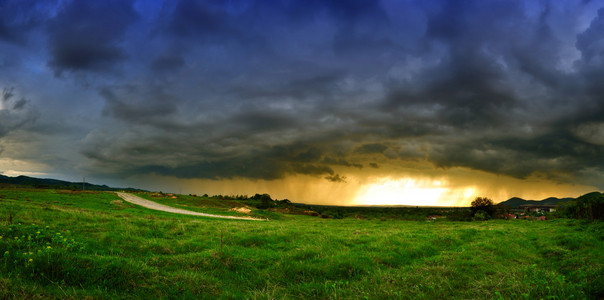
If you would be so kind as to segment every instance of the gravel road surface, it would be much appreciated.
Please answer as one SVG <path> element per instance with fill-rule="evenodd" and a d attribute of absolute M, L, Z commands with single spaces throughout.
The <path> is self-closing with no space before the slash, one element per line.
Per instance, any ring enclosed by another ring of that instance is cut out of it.
<path fill-rule="evenodd" d="M 117 192 L 117 195 L 126 201 L 131 203 L 145 207 L 150 209 L 173 213 L 191 215 L 209 217 L 216 218 L 233 219 L 256 220 L 263 220 L 250 217 L 224 216 L 197 212 L 176 208 L 164 205 L 151 201 L 142 198 L 132 194 L 120 192 Z"/>

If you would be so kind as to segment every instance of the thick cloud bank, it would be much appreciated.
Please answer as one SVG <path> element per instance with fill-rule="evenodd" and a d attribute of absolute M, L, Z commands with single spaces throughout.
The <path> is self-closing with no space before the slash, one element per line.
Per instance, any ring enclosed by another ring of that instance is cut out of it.
<path fill-rule="evenodd" d="M 77 113 L 90 115 L 83 132 L 58 130 L 51 134 L 79 134 L 83 141 L 74 146 L 81 156 L 72 159 L 73 166 L 89 173 L 122 176 L 153 173 L 184 178 L 222 179 L 227 178 L 278 179 L 299 173 L 336 183 L 346 182 L 346 170 L 392 170 L 414 161 L 430 162 L 435 168 L 462 167 L 521 178 L 539 176 L 565 183 L 586 184 L 604 188 L 604 1 L 183 1 L 38 1 L 4 0 L 0 2 L 0 48 L 6 55 L 0 62 L 1 79 L 12 78 L 12 84 L 24 93 L 38 88 L 31 75 L 43 76 L 53 83 L 48 87 L 58 106 L 78 107 Z M 20 113 L 27 105 L 5 95 L 0 123 L 0 135 L 36 116 Z M 65 96 L 72 87 L 79 97 Z M 64 119 L 60 112 L 45 119 Z"/>

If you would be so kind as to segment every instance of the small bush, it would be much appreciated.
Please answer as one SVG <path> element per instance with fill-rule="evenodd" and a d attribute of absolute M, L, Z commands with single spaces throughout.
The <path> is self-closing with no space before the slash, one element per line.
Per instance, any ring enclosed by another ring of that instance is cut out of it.
<path fill-rule="evenodd" d="M 478 221 L 485 221 L 489 219 L 490 217 L 488 213 L 482 210 L 478 210 L 474 215 L 473 220 Z"/>

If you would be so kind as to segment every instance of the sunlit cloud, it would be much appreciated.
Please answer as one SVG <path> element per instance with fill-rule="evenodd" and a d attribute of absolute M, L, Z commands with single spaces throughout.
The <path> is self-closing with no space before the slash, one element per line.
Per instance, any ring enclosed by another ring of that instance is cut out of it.
<path fill-rule="evenodd" d="M 0 174 L 13 177 L 21 175 L 30 176 L 45 176 L 49 175 L 48 171 L 49 167 L 43 164 L 35 162 L 5 158 L 0 158 Z"/>

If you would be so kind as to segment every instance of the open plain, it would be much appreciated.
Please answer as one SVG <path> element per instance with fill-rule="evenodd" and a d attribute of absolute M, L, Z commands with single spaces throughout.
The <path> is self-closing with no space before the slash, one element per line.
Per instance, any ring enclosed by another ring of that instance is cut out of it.
<path fill-rule="evenodd" d="M 412 221 L 389 218 L 353 218 L 333 219 L 252 209 L 250 215 L 270 219 L 266 222 L 212 218 L 177 214 L 148 209 L 124 201 L 113 192 L 84 192 L 14 188 L 2 188 L 0 195 L 0 299 L 48 298 L 203 298 L 396 299 L 596 299 L 604 295 L 604 227 L 603 223 L 563 219 L 540 221 L 516 220 L 492 220 L 481 222 L 455 222 L 444 219 Z M 158 202 L 213 214 L 248 216 L 231 208 L 244 205 L 231 200 L 222 202 L 198 197 L 196 202 L 176 194 L 171 198 L 157 198 Z"/>

